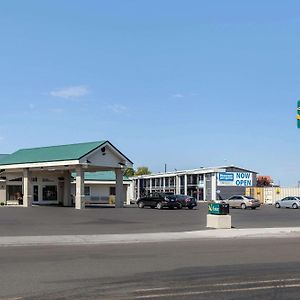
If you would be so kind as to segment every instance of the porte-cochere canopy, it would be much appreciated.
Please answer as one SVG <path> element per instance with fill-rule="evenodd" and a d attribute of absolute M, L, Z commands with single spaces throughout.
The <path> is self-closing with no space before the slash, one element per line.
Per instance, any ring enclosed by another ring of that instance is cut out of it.
<path fill-rule="evenodd" d="M 37 178 L 48 177 L 52 177 L 63 178 L 63 187 L 61 195 L 63 205 L 71 205 L 70 194 L 71 173 L 76 173 L 76 184 L 75 207 L 79 209 L 84 207 L 84 173 L 111 170 L 115 172 L 116 176 L 116 207 L 122 207 L 125 196 L 123 192 L 123 171 L 125 167 L 132 167 L 132 162 L 120 151 L 108 141 L 101 141 L 63 145 L 25 149 L 21 149 L 0 159 L 0 168 L 1 176 L 9 176 L 22 177 L 23 203 L 24 206 L 31 206 L 33 191 L 32 187 L 33 179 L 36 183 Z"/>

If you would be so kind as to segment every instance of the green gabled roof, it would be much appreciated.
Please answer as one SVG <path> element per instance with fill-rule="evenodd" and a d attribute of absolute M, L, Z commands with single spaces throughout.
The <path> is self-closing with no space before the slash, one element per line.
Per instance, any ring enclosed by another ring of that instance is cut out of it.
<path fill-rule="evenodd" d="M 9 155 L 10 154 L 0 154 L 0 161 Z"/>
<path fill-rule="evenodd" d="M 0 165 L 21 164 L 30 163 L 47 162 L 56 161 L 73 160 L 77 160 L 104 144 L 104 143 L 108 141 L 95 141 L 97 142 L 92 142 L 73 144 L 55 146 L 35 148 L 25 149 L 21 149 L 7 156 L 0 160 Z"/>
<path fill-rule="evenodd" d="M 84 178 L 85 180 L 94 181 L 114 181 L 116 180 L 116 176 L 114 171 L 100 171 L 96 172 L 85 172 L 84 174 Z M 127 176 L 123 176 L 123 180 L 126 181 L 130 181 L 130 180 Z M 76 173 L 72 173 L 72 177 L 76 178 Z"/>

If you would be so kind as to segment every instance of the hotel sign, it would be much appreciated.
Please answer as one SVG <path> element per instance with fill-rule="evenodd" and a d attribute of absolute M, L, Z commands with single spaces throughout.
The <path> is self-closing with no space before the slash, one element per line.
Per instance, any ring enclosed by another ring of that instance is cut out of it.
<path fill-rule="evenodd" d="M 220 186 L 252 186 L 252 173 L 248 172 L 221 172 L 223 173 L 218 173 L 217 181 L 217 185 Z"/>

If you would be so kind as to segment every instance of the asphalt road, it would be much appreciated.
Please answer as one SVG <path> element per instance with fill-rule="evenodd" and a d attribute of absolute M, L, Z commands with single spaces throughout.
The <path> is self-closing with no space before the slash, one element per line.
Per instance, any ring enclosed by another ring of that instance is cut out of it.
<path fill-rule="evenodd" d="M 300 287 L 300 262 L 299 257 L 300 239 L 249 239 L 180 241 L 174 242 L 109 245 L 103 246 L 27 247 L 0 247 L 0 299 L 99 299 L 103 300 L 114 299 L 225 299 L 299 299 Z"/>
<path fill-rule="evenodd" d="M 170 210 L 166 209 L 160 210 L 147 208 L 141 209 L 134 207 L 123 208 L 119 209 L 106 207 L 91 207 L 84 210 L 75 210 L 74 208 L 64 207 L 37 206 L 29 208 L 13 207 L 0 207 L 0 236 L 39 235 L 63 235 L 86 234 L 140 233 L 147 232 L 171 232 L 197 230 L 202 230 L 206 229 L 206 225 L 207 203 L 201 203 L 197 209 L 191 210 Z M 256 210 L 251 210 L 231 209 L 232 221 L 233 227 L 238 228 L 283 227 L 295 227 L 300 226 L 300 209 L 277 209 L 272 206 L 264 206 Z"/>

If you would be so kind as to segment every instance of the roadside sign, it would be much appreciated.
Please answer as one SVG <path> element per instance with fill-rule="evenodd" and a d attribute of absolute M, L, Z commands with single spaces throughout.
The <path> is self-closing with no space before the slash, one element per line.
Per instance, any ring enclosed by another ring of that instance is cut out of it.
<path fill-rule="evenodd" d="M 209 203 L 208 206 L 208 212 L 209 214 L 218 215 L 225 215 L 229 214 L 229 205 L 224 203 Z"/>
<path fill-rule="evenodd" d="M 297 123 L 299 129 L 300 127 L 300 101 L 298 101 L 297 110 L 298 114 L 297 115 Z"/>

